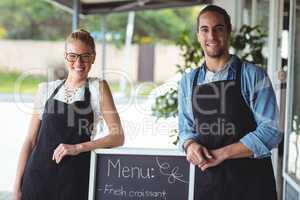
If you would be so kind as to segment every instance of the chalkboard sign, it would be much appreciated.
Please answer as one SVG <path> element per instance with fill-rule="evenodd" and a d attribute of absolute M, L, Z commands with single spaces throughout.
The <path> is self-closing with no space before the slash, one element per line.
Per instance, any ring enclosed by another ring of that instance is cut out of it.
<path fill-rule="evenodd" d="M 93 152 L 91 158 L 91 163 L 89 196 L 89 200 L 174 200 L 193 200 L 194 178 L 194 166 L 188 163 L 184 154 L 176 150 L 142 149 L 118 148 L 116 149 L 99 149 Z"/>

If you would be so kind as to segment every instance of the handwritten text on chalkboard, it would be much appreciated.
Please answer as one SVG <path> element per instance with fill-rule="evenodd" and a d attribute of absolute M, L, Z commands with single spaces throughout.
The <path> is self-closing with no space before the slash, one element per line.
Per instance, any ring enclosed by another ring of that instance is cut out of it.
<path fill-rule="evenodd" d="M 99 160 L 100 166 L 98 166 L 98 172 L 101 171 L 98 175 L 96 186 L 96 199 L 107 200 L 121 199 L 126 200 L 136 199 L 174 200 L 174 198 L 187 199 L 188 195 L 189 181 L 189 164 L 184 157 L 169 156 L 151 156 L 115 155 L 105 156 L 107 155 L 100 155 Z"/>

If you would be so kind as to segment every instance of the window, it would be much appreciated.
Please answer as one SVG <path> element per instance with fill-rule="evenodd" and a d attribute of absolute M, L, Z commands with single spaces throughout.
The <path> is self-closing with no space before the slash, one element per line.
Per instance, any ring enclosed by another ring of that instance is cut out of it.
<path fill-rule="evenodd" d="M 300 182 L 300 77 L 300 57 L 297 55 L 300 55 L 300 34 L 295 34 L 294 47 L 294 60 L 290 60 L 292 66 L 294 70 L 290 81 L 292 81 L 292 87 L 291 87 L 293 95 L 288 98 L 292 98 L 292 111 L 289 117 L 291 121 L 290 126 L 290 132 L 288 136 L 289 138 L 288 148 L 287 171 L 290 176 Z M 295 29 L 295 33 L 300 32 L 300 0 L 297 0 L 296 18 Z"/>

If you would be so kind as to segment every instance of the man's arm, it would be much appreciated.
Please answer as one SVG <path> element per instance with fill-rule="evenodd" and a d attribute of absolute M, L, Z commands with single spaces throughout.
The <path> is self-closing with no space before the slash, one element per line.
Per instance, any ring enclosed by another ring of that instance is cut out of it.
<path fill-rule="evenodd" d="M 279 110 L 277 105 L 276 98 L 271 82 L 268 76 L 265 71 L 261 68 L 253 66 L 245 66 L 244 69 L 244 73 L 242 81 L 242 89 L 244 97 L 250 108 L 254 116 L 257 126 L 256 130 L 250 132 L 243 137 L 240 141 L 244 145 L 253 152 L 253 158 L 261 158 L 266 157 L 271 155 L 270 151 L 279 144 L 282 139 L 283 132 L 280 128 L 279 121 Z M 247 96 L 245 91 L 249 91 Z"/>
<path fill-rule="evenodd" d="M 197 137 L 199 136 L 195 131 L 193 127 L 194 120 L 193 117 L 191 101 L 191 81 L 192 77 L 191 73 L 183 75 L 183 76 L 180 82 L 178 92 L 178 119 L 179 141 L 179 146 L 180 150 L 185 151 L 186 151 L 186 146 L 189 140 L 197 141 Z"/>
<path fill-rule="evenodd" d="M 178 108 L 179 118 L 178 116 L 179 124 L 179 148 L 186 151 L 187 156 L 187 160 L 195 165 L 202 166 L 207 163 L 207 159 L 212 157 L 208 150 L 197 142 L 199 139 L 199 134 L 195 132 L 193 124 L 194 120 L 192 111 L 191 98 L 192 89 L 191 87 L 191 83 L 193 79 L 193 74 L 190 73 L 183 76 L 182 80 L 181 80 L 178 92 Z"/>

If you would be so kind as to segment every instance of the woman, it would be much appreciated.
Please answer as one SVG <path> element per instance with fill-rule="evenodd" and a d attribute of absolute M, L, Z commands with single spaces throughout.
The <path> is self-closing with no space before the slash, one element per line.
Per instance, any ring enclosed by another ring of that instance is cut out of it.
<path fill-rule="evenodd" d="M 62 81 L 61 80 L 40 84 L 35 103 L 35 107 L 31 122 L 29 131 L 21 151 L 15 183 L 14 194 L 14 200 L 66 200 L 70 199 L 75 200 L 84 200 L 88 198 L 90 151 L 99 148 L 106 148 L 119 146 L 124 143 L 124 138 L 123 131 L 118 114 L 115 107 L 109 87 L 106 81 L 87 77 L 90 69 L 95 60 L 95 44 L 93 39 L 87 31 L 83 30 L 79 30 L 70 34 L 66 40 L 64 58 L 69 72 L 66 80 Z M 109 134 L 104 137 L 91 141 L 90 139 L 96 131 L 95 126 L 100 122 L 103 117 L 109 129 Z"/>

